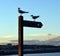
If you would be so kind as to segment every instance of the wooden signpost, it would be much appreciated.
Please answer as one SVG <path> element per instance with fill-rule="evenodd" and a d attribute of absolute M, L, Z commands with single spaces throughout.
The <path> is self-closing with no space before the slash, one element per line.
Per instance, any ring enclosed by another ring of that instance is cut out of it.
<path fill-rule="evenodd" d="M 30 21 L 23 20 L 23 16 L 19 16 L 18 19 L 18 55 L 21 56 L 23 55 L 23 27 L 32 27 L 36 28 L 40 28 L 44 25 L 40 22 Z"/>

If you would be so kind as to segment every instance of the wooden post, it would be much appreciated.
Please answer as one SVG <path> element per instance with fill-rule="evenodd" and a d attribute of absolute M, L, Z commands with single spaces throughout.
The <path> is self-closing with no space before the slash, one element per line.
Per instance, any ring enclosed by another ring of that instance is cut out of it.
<path fill-rule="evenodd" d="M 18 56 L 22 56 L 22 55 L 23 49 L 22 51 L 23 47 L 22 44 L 23 46 L 23 16 L 19 16 L 18 19 Z"/>

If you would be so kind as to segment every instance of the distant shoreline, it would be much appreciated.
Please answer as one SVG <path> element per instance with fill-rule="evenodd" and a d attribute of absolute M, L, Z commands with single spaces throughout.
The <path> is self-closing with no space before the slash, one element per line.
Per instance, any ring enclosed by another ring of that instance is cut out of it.
<path fill-rule="evenodd" d="M 56 52 L 60 52 L 60 46 L 56 46 L 48 45 L 25 45 L 23 46 L 24 50 L 23 48 L 23 53 L 26 54 L 39 53 L 51 53 Z"/>

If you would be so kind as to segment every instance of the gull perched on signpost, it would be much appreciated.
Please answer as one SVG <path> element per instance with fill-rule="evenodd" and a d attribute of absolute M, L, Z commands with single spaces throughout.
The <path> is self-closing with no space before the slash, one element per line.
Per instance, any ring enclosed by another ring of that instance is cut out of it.
<path fill-rule="evenodd" d="M 31 16 L 34 20 L 34 21 L 40 16 L 35 16 L 31 15 Z"/>
<path fill-rule="evenodd" d="M 25 11 L 24 11 L 19 8 L 18 9 L 18 13 L 22 14 L 21 15 L 25 13 L 29 13 Z"/>

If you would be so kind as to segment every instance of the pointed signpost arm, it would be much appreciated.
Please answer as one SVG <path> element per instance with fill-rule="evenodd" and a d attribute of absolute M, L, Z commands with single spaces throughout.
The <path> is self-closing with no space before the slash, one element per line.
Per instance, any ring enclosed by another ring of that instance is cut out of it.
<path fill-rule="evenodd" d="M 23 20 L 23 26 L 26 27 L 31 27 L 36 28 L 40 28 L 44 25 L 40 22 L 31 21 Z"/>

